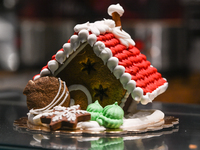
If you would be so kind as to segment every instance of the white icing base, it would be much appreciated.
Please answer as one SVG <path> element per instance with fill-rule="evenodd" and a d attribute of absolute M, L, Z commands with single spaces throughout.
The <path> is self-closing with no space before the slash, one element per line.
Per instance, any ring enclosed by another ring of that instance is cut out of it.
<path fill-rule="evenodd" d="M 123 123 L 123 124 L 120 128 L 124 130 L 137 130 L 149 127 L 151 126 L 160 125 L 164 124 L 164 116 L 165 116 L 163 112 L 159 110 L 142 110 L 140 111 L 139 111 L 135 114 L 133 116 L 129 116 L 129 118 L 128 119 L 124 118 Z M 80 122 L 79 125 L 80 128 L 88 130 L 103 130 L 104 127 L 100 126 L 96 121 L 90 121 L 88 122 Z"/>
<path fill-rule="evenodd" d="M 124 130 L 138 130 L 153 126 L 159 126 L 163 124 L 164 124 L 164 116 L 165 116 L 163 112 L 159 110 L 141 110 L 131 116 L 128 117 L 123 119 L 123 124 L 120 128 Z M 107 129 L 106 128 L 102 126 L 101 126 L 95 121 L 86 121 L 84 122 L 80 122 L 77 124 L 77 128 L 79 128 L 83 130 L 103 131 Z M 40 115 L 33 116 L 35 115 L 29 115 L 28 119 L 30 123 L 34 124 L 35 125 L 41 125 L 46 126 L 46 125 L 41 123 L 40 119 L 41 113 Z"/>

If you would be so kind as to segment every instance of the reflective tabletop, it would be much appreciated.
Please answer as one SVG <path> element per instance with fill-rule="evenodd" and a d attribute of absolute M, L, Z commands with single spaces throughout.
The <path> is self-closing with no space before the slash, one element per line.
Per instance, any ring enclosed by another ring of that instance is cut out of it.
<path fill-rule="evenodd" d="M 150 149 L 155 150 L 181 150 L 196 149 L 200 149 L 200 105 L 178 104 L 163 103 L 159 102 L 154 102 L 145 106 L 138 104 L 138 109 L 158 109 L 164 112 L 166 116 L 173 116 L 179 118 L 179 124 L 173 127 L 156 131 L 142 133 L 138 133 L 126 135 L 111 136 L 107 135 L 106 136 L 88 135 L 77 135 L 57 134 L 49 132 L 30 131 L 25 128 L 17 127 L 13 125 L 14 121 L 20 118 L 25 117 L 28 111 L 26 104 L 25 97 L 19 93 L 13 93 L 0 98 L 0 149 L 80 149 L 82 150 L 87 149 L 94 150 L 113 149 L 115 150 L 120 149 L 131 150 L 135 149 L 148 150 Z"/>

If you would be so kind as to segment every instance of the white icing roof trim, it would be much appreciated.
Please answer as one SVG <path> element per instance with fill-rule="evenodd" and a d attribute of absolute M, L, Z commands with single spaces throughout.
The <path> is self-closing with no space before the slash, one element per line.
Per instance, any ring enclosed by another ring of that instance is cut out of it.
<path fill-rule="evenodd" d="M 135 45 L 135 42 L 132 40 L 130 35 L 124 31 L 119 29 L 121 28 L 119 27 L 115 27 L 115 22 L 113 20 L 107 19 L 105 19 L 101 21 L 97 21 L 93 23 L 89 23 L 89 22 L 83 24 L 79 24 L 74 27 L 74 31 L 79 33 L 81 31 L 84 29 L 88 31 L 90 31 L 97 36 L 101 34 L 106 34 L 104 33 L 109 32 L 113 33 L 116 38 L 120 40 L 121 44 L 122 44 L 128 47 L 130 45 Z"/>
<path fill-rule="evenodd" d="M 115 57 L 113 57 L 111 50 L 105 46 L 104 42 L 98 41 L 96 43 L 97 37 L 98 35 L 107 32 L 117 33 L 114 35 L 118 38 L 124 39 L 126 42 L 126 44 L 130 43 L 129 44 L 134 45 L 135 44 L 131 44 L 133 41 L 129 35 L 123 31 L 121 32 L 119 28 L 112 28 L 114 23 L 112 20 L 105 20 L 103 21 L 99 21 L 92 24 L 88 23 L 80 25 L 75 26 L 75 29 L 74 27 L 75 32 L 79 32 L 78 35 L 72 35 L 70 39 L 70 43 L 65 43 L 63 46 L 64 52 L 62 53 L 56 53 L 56 57 L 55 57 L 57 62 L 53 61 L 48 63 L 48 69 L 43 69 L 40 73 L 40 77 L 47 75 L 49 75 L 51 72 L 53 75 L 56 70 L 58 63 L 63 64 L 65 59 L 58 59 L 67 57 L 67 58 L 74 52 L 72 51 L 76 51 L 79 46 L 84 42 L 88 42 L 93 48 L 95 54 L 102 59 L 105 65 L 107 65 L 110 70 L 115 76 L 118 80 L 119 79 L 123 86 L 133 98 L 134 100 L 139 101 L 143 104 L 148 104 L 146 103 L 152 102 L 152 100 L 167 89 L 168 85 L 168 82 L 163 85 L 159 87 L 151 93 L 147 93 L 146 95 L 143 95 L 143 91 L 140 87 L 136 87 L 136 82 L 133 80 L 131 80 L 131 76 L 129 73 L 125 73 L 125 68 L 122 66 L 117 64 L 119 60 Z M 88 34 L 90 30 L 94 34 Z M 38 76 L 37 75 L 34 79 L 34 80 L 38 78 Z M 60 61 L 63 60 L 63 62 Z"/>

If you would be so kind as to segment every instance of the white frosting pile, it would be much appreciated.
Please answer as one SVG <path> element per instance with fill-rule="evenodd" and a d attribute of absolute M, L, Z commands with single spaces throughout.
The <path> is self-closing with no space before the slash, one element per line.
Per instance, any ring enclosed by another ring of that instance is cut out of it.
<path fill-rule="evenodd" d="M 74 27 L 74 31 L 77 32 L 79 32 L 85 29 L 85 30 L 90 31 L 97 36 L 101 34 L 106 34 L 104 33 L 109 32 L 113 33 L 115 37 L 119 39 L 121 43 L 122 44 L 128 47 L 130 45 L 135 45 L 135 42 L 134 42 L 129 34 L 122 30 L 120 30 L 120 27 L 115 27 L 115 22 L 113 20 L 107 19 L 105 19 L 101 21 L 97 21 L 93 23 L 89 23 L 89 22 L 83 24 L 79 24 Z"/>
<path fill-rule="evenodd" d="M 131 116 L 130 116 L 126 119 L 125 117 L 123 120 L 123 125 L 120 126 L 120 129 L 127 130 L 135 130 L 144 129 L 148 127 L 155 126 L 160 126 L 164 124 L 164 116 L 165 116 L 163 112 L 159 110 L 140 110 L 135 114 Z M 35 125 L 41 125 L 46 126 L 46 125 L 41 123 L 40 117 L 45 116 L 50 116 L 54 114 L 56 114 L 52 121 L 56 121 L 64 116 L 69 115 L 67 116 L 69 120 L 74 120 L 75 118 L 75 113 L 84 113 L 87 111 L 81 110 L 77 110 L 77 107 L 79 107 L 79 105 L 73 105 L 75 106 L 67 107 L 57 106 L 53 109 L 42 113 L 35 116 L 33 115 L 29 115 L 28 119 L 30 123 L 34 124 Z M 83 121 L 85 122 L 79 122 L 76 127 L 84 130 L 103 131 L 107 129 L 106 128 L 102 126 L 99 125 L 98 122 L 94 121 Z M 61 112 L 55 111 L 57 112 L 52 111 L 55 109 L 55 110 L 59 110 Z"/>
<path fill-rule="evenodd" d="M 144 111 L 140 111 L 133 115 L 134 116 L 129 116 L 129 119 L 124 119 L 123 125 L 120 127 L 123 129 L 139 129 L 148 127 L 152 126 L 156 124 L 157 125 L 163 124 L 164 122 L 164 116 L 165 116 L 163 112 L 159 110 L 152 110 L 154 111 L 148 110 L 142 110 Z"/>
<path fill-rule="evenodd" d="M 110 5 L 108 8 L 108 13 L 111 17 L 113 12 L 117 12 L 120 16 L 121 17 L 123 15 L 124 11 L 124 9 L 118 4 L 114 5 Z"/>

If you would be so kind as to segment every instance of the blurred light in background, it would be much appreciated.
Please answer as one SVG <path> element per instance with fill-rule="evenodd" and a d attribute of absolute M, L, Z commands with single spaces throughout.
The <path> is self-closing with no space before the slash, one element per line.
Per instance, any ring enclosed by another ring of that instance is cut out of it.
<path fill-rule="evenodd" d="M 17 0 L 3 0 L 3 5 L 7 8 L 9 9 L 14 8 L 15 4 L 16 6 Z"/>
<path fill-rule="evenodd" d="M 10 23 L 4 19 L 2 18 L 0 18 L 0 67 L 4 69 L 5 70 L 11 71 L 15 71 L 19 68 L 20 62 L 19 56 L 17 52 L 15 40 L 15 33 L 14 26 Z"/>

